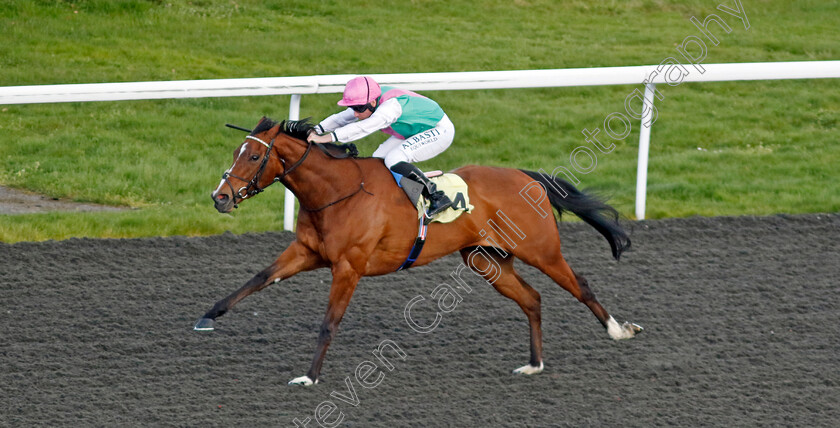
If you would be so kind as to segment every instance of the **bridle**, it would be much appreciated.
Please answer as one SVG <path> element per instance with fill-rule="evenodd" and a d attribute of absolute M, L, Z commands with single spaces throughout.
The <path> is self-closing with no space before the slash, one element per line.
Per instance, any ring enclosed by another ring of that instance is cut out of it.
<path fill-rule="evenodd" d="M 264 155 L 259 168 L 252 179 L 250 180 L 237 176 L 227 171 L 222 176 L 223 181 L 228 185 L 234 198 L 234 207 L 238 207 L 238 202 L 263 192 L 265 188 L 259 186 L 259 182 L 263 174 L 271 155 L 276 137 L 268 143 L 257 137 L 249 135 L 246 139 L 254 140 L 265 146 L 267 149 Z M 280 181 L 281 183 L 285 177 L 296 169 L 306 158 L 309 154 L 313 143 L 308 142 L 307 149 L 301 158 L 290 167 L 287 168 L 284 158 L 277 157 L 282 164 L 284 170 L 282 174 L 275 177 L 272 183 Z M 230 181 L 229 176 L 249 184 L 236 191 Z"/>
<path fill-rule="evenodd" d="M 267 149 L 259 168 L 252 179 L 248 180 L 237 176 L 227 171 L 222 175 L 223 181 L 227 184 L 230 189 L 234 199 L 234 207 L 238 209 L 238 203 L 249 197 L 254 196 L 264 191 L 265 187 L 260 187 L 259 182 L 263 174 L 273 150 L 275 139 L 273 139 L 268 143 L 259 138 L 249 135 L 246 139 L 254 140 L 265 146 Z M 310 153 L 314 143 L 307 140 L 307 147 L 304 153 L 299 160 L 287 168 L 285 160 L 278 156 L 279 160 L 283 166 L 283 173 L 275 177 L 272 183 L 277 182 L 281 182 L 288 187 L 284 179 L 303 163 Z M 363 190 L 367 193 L 373 195 L 364 188 L 363 174 L 361 168 L 354 159 L 354 164 L 359 170 L 360 176 L 362 177 L 359 188 L 350 194 L 317 208 L 313 209 L 306 207 L 301 203 L 301 207 L 305 210 L 311 212 L 317 212 L 350 198 Z M 236 191 L 230 181 L 229 176 L 249 184 Z"/>

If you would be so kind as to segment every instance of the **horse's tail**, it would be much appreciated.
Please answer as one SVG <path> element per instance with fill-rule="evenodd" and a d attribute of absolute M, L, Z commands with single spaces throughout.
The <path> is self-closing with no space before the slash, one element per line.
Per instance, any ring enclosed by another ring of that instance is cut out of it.
<path fill-rule="evenodd" d="M 557 209 L 561 216 L 564 210 L 570 211 L 600 232 L 607 240 L 611 247 L 613 256 L 617 261 L 623 252 L 631 246 L 631 240 L 618 221 L 619 215 L 616 209 L 609 205 L 602 199 L 579 190 L 566 181 L 544 173 L 522 170 L 521 171 L 542 185 L 552 206 Z"/>

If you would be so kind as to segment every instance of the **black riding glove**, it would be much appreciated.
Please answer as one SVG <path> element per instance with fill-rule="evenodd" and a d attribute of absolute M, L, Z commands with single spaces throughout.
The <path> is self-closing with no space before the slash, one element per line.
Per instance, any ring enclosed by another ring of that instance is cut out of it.
<path fill-rule="evenodd" d="M 352 143 L 346 143 L 338 145 L 342 148 L 348 153 L 350 157 L 358 157 L 358 151 L 356 145 Z"/>

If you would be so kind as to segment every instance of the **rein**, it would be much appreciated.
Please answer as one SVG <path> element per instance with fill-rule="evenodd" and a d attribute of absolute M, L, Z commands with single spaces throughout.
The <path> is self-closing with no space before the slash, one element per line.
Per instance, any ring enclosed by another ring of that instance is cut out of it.
<path fill-rule="evenodd" d="M 348 195 L 315 209 L 310 209 L 306 207 L 301 204 L 301 207 L 305 210 L 309 212 L 317 212 L 350 198 L 354 196 L 360 192 L 364 190 L 364 192 L 370 195 L 374 195 L 365 189 L 364 188 L 364 181 L 361 181 L 358 189 L 352 193 Z"/>
<path fill-rule="evenodd" d="M 362 191 L 370 195 L 374 195 L 370 192 L 364 188 L 364 176 L 362 172 L 361 168 L 358 164 L 355 159 L 351 159 L 359 172 L 361 178 L 359 188 L 350 194 L 317 208 L 312 209 L 305 207 L 301 202 L 301 207 L 305 210 L 309 212 L 317 212 L 343 201 L 352 197 Z M 331 157 L 338 158 L 327 151 L 324 147 L 319 145 L 318 148 L 322 150 L 326 154 Z M 311 146 L 315 143 L 307 142 Z M 352 147 L 355 149 L 355 146 Z"/>
<path fill-rule="evenodd" d="M 222 178 L 228 186 L 235 198 L 239 197 L 239 201 L 234 200 L 234 207 L 238 207 L 238 202 L 263 192 L 266 189 L 259 187 L 259 182 L 264 172 L 273 149 L 275 138 L 268 143 L 254 136 L 248 135 L 245 139 L 250 139 L 258 142 L 267 148 L 266 152 L 257 171 L 254 176 L 250 181 L 232 174 L 228 170 L 223 174 Z M 284 179 L 303 163 L 310 153 L 312 148 L 315 143 L 308 141 L 306 150 L 299 160 L 295 162 L 292 166 L 287 168 L 285 160 L 278 156 L 278 158 L 284 169 L 282 174 L 274 178 L 273 182 L 282 182 L 288 189 L 288 186 Z M 310 212 L 317 212 L 350 198 L 362 191 L 371 195 L 374 195 L 365 189 L 362 170 L 358 163 L 353 159 L 361 177 L 359 188 L 350 194 L 317 208 L 313 209 L 307 208 L 301 202 L 301 208 Z M 235 191 L 229 179 L 230 176 L 244 182 L 248 181 L 248 185 L 240 188 L 239 191 Z M 333 156 L 320 146 L 318 148 L 325 152 L 329 156 Z"/>

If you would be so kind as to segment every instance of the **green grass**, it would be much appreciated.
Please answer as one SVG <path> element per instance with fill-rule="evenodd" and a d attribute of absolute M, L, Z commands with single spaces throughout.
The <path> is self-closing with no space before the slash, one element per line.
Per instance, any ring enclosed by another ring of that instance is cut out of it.
<path fill-rule="evenodd" d="M 718 13 L 732 26 L 732 33 L 716 32 L 721 45 L 709 46 L 706 62 L 832 60 L 840 58 L 840 4 L 823 1 L 743 1 L 751 26 L 747 31 L 739 20 L 714 9 L 722 0 L 662 1 L 377 1 L 77 1 L 73 2 L 0 0 L 0 87 L 17 85 L 345 74 L 563 68 L 654 64 L 676 54 L 674 47 L 687 36 L 700 34 L 687 18 Z M 85 237 L 127 237 L 277 230 L 282 228 L 282 188 L 278 184 L 256 199 L 245 203 L 231 216 L 215 213 L 208 195 L 230 163 L 232 150 L 241 142 L 242 134 L 222 127 L 225 122 L 252 127 L 263 114 L 279 120 L 288 115 L 288 96 L 0 106 L 0 184 L 54 196 L 135 208 L 124 212 L 31 214 L 0 217 L 0 240 L 8 242 Z M 657 100 L 659 118 L 653 127 L 648 186 L 647 218 L 840 211 L 838 123 L 840 116 L 840 82 L 835 80 L 698 83 L 659 87 L 666 100 Z M 601 127 L 607 114 L 623 110 L 624 99 L 636 86 L 430 92 L 457 125 L 454 146 L 421 168 L 451 169 L 468 163 L 548 170 L 569 165 L 569 152 L 586 143 L 580 130 Z M 633 217 L 639 123 L 634 121 L 632 132 L 609 155 L 598 152 L 597 165 L 590 174 L 578 174 L 582 187 L 598 189 L 625 215 Z M 319 119 L 336 111 L 337 94 L 303 97 L 301 114 Z M 384 137 L 374 135 L 358 143 L 363 155 L 369 155 Z"/>

